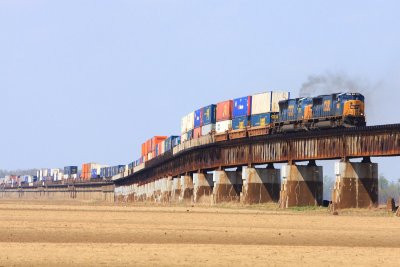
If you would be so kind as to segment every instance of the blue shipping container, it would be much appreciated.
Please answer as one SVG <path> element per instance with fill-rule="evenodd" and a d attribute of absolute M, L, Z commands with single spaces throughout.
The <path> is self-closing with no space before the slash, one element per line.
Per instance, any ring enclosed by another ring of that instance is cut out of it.
<path fill-rule="evenodd" d="M 203 108 L 202 111 L 202 121 L 201 126 L 204 126 L 210 124 L 215 124 L 216 122 L 216 105 L 213 104 Z"/>
<path fill-rule="evenodd" d="M 232 117 L 234 118 L 246 116 L 250 116 L 251 114 L 251 96 L 248 96 L 239 98 L 233 100 L 233 104 Z"/>
<path fill-rule="evenodd" d="M 186 134 L 187 136 L 187 140 L 189 140 L 193 139 L 194 131 L 193 130 L 189 130 Z"/>
<path fill-rule="evenodd" d="M 255 127 L 264 126 L 268 125 L 277 121 L 279 116 L 278 113 L 264 113 L 262 114 L 252 115 L 250 119 L 250 123 L 251 127 Z"/>
<path fill-rule="evenodd" d="M 97 169 L 92 169 L 91 172 L 91 178 L 95 179 L 96 177 L 97 179 Z"/>
<path fill-rule="evenodd" d="M 194 111 L 194 128 L 197 128 L 201 126 L 202 124 L 203 110 L 201 109 Z"/>
<path fill-rule="evenodd" d="M 168 137 L 165 141 L 164 146 L 164 150 L 165 152 L 170 151 L 173 147 L 173 145 L 175 141 L 175 139 L 179 138 L 181 137 L 175 136 L 172 136 Z"/>
<path fill-rule="evenodd" d="M 247 116 L 241 116 L 243 117 L 238 117 L 233 119 L 232 122 L 232 129 L 235 130 L 244 129 L 248 126 L 249 122 L 249 117 Z"/>
<path fill-rule="evenodd" d="M 172 147 L 178 146 L 181 142 L 181 137 L 179 136 L 176 137 L 178 138 L 173 139 L 172 143 Z"/>
<path fill-rule="evenodd" d="M 78 170 L 78 167 L 76 166 L 68 166 L 64 167 L 64 174 L 69 175 L 77 174 Z"/>

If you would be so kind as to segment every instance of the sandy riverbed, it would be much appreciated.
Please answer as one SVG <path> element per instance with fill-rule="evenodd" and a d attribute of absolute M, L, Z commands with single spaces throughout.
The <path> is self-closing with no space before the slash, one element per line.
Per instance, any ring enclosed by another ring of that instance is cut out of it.
<path fill-rule="evenodd" d="M 61 203 L 0 201 L 0 266 L 125 266 L 129 265 L 142 266 L 163 266 L 167 265 L 200 266 L 279 266 L 284 265 L 311 266 L 400 266 L 400 219 L 383 212 L 349 212 L 333 216 L 323 210 L 311 211 L 277 210 L 260 207 L 256 208 L 171 206 L 167 207 L 139 206 L 108 206 L 92 204 L 71 204 Z"/>

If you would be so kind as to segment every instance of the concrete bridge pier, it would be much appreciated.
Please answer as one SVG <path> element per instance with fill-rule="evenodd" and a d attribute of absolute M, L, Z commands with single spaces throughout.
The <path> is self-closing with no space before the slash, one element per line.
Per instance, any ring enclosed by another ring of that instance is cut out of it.
<path fill-rule="evenodd" d="M 137 185 L 137 193 L 135 195 L 135 201 L 140 202 L 144 201 L 144 194 L 145 190 L 144 185 Z"/>
<path fill-rule="evenodd" d="M 242 169 L 240 168 L 236 171 L 213 171 L 213 181 L 214 185 L 213 190 L 213 201 L 215 204 L 225 202 L 232 202 L 232 201 L 236 202 L 240 201 L 240 196 L 242 185 Z"/>
<path fill-rule="evenodd" d="M 162 203 L 166 203 L 170 202 L 172 187 L 172 177 L 167 177 L 162 179 L 161 180 L 161 189 L 160 202 Z"/>
<path fill-rule="evenodd" d="M 155 202 L 155 196 L 154 198 L 155 194 L 154 195 L 155 191 L 155 182 L 153 181 L 154 182 L 150 182 L 146 184 L 146 201 L 149 202 Z"/>
<path fill-rule="evenodd" d="M 154 201 L 159 203 L 161 199 L 161 181 L 163 180 L 159 179 L 154 181 Z"/>
<path fill-rule="evenodd" d="M 172 185 L 171 198 L 171 202 L 178 202 L 181 192 L 181 178 L 175 177 L 172 180 Z"/>
<path fill-rule="evenodd" d="M 213 186 L 213 174 L 209 174 L 200 172 L 198 173 L 194 173 L 193 176 L 193 185 L 194 189 L 193 196 L 194 202 L 197 203 L 212 204 Z"/>
<path fill-rule="evenodd" d="M 273 164 L 269 164 L 267 168 L 244 168 L 242 176 L 243 181 L 243 185 L 241 197 L 241 202 L 247 204 L 254 204 L 270 202 L 279 202 L 280 189 L 281 185 L 280 178 L 280 170 L 274 168 Z"/>
<path fill-rule="evenodd" d="M 335 164 L 336 182 L 332 194 L 332 201 L 338 209 L 353 208 L 369 208 L 378 206 L 378 163 L 371 163 L 370 158 L 364 158 L 362 162 L 339 162 Z"/>
<path fill-rule="evenodd" d="M 302 165 L 288 164 L 282 167 L 282 182 L 280 194 L 280 207 L 285 208 L 297 206 L 315 206 L 322 205 L 323 197 L 323 170 L 321 166 L 316 166 L 314 161 L 310 161 L 308 165 Z"/>
<path fill-rule="evenodd" d="M 185 175 L 181 176 L 181 190 L 180 199 L 179 197 L 180 202 L 192 202 L 193 198 L 193 189 L 194 191 L 193 184 L 193 180 L 191 176 L 189 175 Z"/>

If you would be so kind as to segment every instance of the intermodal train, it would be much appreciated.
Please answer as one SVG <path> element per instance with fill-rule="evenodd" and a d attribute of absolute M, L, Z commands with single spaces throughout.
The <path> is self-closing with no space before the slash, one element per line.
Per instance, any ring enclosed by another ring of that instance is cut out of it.
<path fill-rule="evenodd" d="M 132 168 L 167 152 L 182 143 L 208 135 L 213 135 L 216 142 L 269 134 L 279 134 L 285 132 L 320 130 L 337 127 L 354 127 L 366 125 L 365 112 L 365 100 L 363 95 L 359 93 L 336 93 L 312 97 L 290 98 L 290 92 L 276 92 L 272 91 L 225 101 L 210 105 L 194 111 L 183 117 L 181 121 L 181 136 L 157 136 L 150 139 L 142 145 L 141 157 L 130 164 Z"/>

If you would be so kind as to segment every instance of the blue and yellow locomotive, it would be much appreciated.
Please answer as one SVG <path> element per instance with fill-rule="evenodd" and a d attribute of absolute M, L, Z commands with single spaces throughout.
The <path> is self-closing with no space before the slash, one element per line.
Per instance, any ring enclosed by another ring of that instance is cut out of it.
<path fill-rule="evenodd" d="M 324 128 L 343 127 L 364 126 L 366 125 L 365 116 L 365 109 L 364 96 L 358 93 L 334 93 L 336 94 L 322 95 L 312 98 L 308 97 L 284 100 L 279 102 L 279 106 L 280 110 L 279 115 L 279 120 L 275 125 L 275 129 L 279 132 L 302 130 L 308 130 Z"/>

